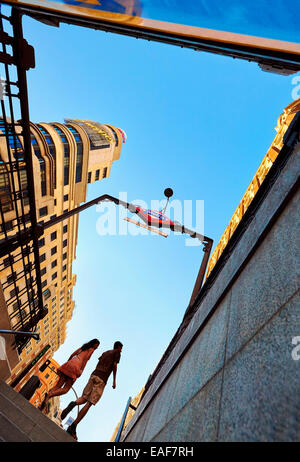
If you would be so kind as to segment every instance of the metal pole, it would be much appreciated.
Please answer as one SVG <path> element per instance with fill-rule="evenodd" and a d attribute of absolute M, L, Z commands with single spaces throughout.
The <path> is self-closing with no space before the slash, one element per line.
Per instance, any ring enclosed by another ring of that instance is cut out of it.
<path fill-rule="evenodd" d="M 64 213 L 63 214 L 44 223 L 37 223 L 35 235 L 39 237 L 43 235 L 44 230 L 92 206 L 104 201 L 109 201 L 113 202 L 117 205 L 121 205 L 132 213 L 138 213 L 139 209 L 134 204 L 128 203 L 109 195 L 104 194 L 84 204 Z M 176 222 L 175 224 L 170 226 L 170 230 L 188 234 L 192 237 L 198 239 L 205 244 L 203 251 L 205 254 L 203 258 L 189 305 L 188 310 L 193 303 L 202 285 L 213 242 L 213 240 L 185 227 L 179 223 Z M 24 236 L 13 236 L 11 239 L 11 245 L 17 245 L 18 240 L 22 239 L 26 240 L 31 238 L 32 231 L 29 230 L 24 233 Z M 0 255 L 5 252 L 0 243 Z M 154 223 L 153 226 L 157 226 Z"/>
<path fill-rule="evenodd" d="M 203 248 L 204 254 L 195 284 L 189 304 L 187 311 L 189 310 L 189 309 L 193 304 L 197 296 L 202 285 L 210 255 L 213 243 L 213 240 L 209 238 L 206 238 L 207 242 Z"/>
<path fill-rule="evenodd" d="M 31 332 L 20 331 L 10 330 L 0 330 L 0 334 L 17 334 L 24 335 L 29 337 L 33 337 L 35 340 L 39 340 L 40 338 L 40 334 Z"/>
<path fill-rule="evenodd" d="M 125 410 L 123 414 L 117 434 L 115 440 L 115 442 L 119 442 L 124 425 L 127 415 L 130 405 L 131 401 L 131 397 L 129 397 L 129 398 L 126 405 Z"/>
<path fill-rule="evenodd" d="M 133 213 L 137 212 L 136 211 L 136 207 L 132 204 L 128 203 L 109 195 L 105 194 L 98 197 L 84 204 L 64 213 L 63 214 L 48 221 L 44 223 L 39 225 L 44 229 L 48 228 L 86 209 L 103 201 L 109 201 L 113 202 L 117 205 L 121 205 L 129 210 Z"/>
<path fill-rule="evenodd" d="M 198 239 L 205 244 L 203 250 L 204 254 L 197 278 L 191 298 L 187 311 L 191 307 L 202 285 L 213 243 L 213 240 L 185 227 L 179 223 L 176 222 L 175 224 L 170 226 L 170 230 L 188 234 L 192 237 Z M 59 216 L 54 218 L 43 224 L 40 224 L 41 228 L 46 229 L 66 219 L 67 218 L 103 201 L 109 201 L 113 202 L 117 205 L 121 205 L 132 213 L 138 213 L 139 209 L 134 204 L 128 203 L 109 195 L 105 194 L 86 203 L 70 211 L 66 212 Z"/>

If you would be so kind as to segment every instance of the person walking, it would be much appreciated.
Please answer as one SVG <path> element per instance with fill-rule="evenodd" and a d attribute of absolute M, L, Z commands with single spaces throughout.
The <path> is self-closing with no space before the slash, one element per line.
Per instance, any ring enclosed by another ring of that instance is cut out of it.
<path fill-rule="evenodd" d="M 97 339 L 93 339 L 83 345 L 78 349 L 72 353 L 67 362 L 64 363 L 61 367 L 57 369 L 57 374 L 59 375 L 59 379 L 55 386 L 46 394 L 44 399 L 42 403 L 39 408 L 42 412 L 45 409 L 46 405 L 50 399 L 56 396 L 60 396 L 67 393 L 75 382 L 81 375 L 88 361 L 91 357 L 94 352 L 98 347 L 101 342 Z"/>
<path fill-rule="evenodd" d="M 79 423 L 87 413 L 91 406 L 96 404 L 100 400 L 109 377 L 113 372 L 113 379 L 112 388 L 116 389 L 116 384 L 117 364 L 119 363 L 123 345 L 120 341 L 116 341 L 112 350 L 105 351 L 99 358 L 96 368 L 92 373 L 87 384 L 84 389 L 81 397 L 75 401 L 71 401 L 67 407 L 61 412 L 61 419 L 63 420 L 72 409 L 77 405 L 85 404 L 78 414 L 77 418 L 73 422 L 66 431 L 77 440 L 76 428 Z"/>

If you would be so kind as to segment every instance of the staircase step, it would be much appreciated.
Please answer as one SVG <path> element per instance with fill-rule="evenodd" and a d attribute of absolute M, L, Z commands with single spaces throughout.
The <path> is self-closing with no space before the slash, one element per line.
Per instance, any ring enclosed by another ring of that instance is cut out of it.
<path fill-rule="evenodd" d="M 7 384 L 0 380 L 0 407 L 2 416 L 2 420 L 4 419 L 11 424 L 7 426 L 15 429 L 14 433 L 19 439 L 15 441 L 33 441 L 52 442 L 56 441 L 61 442 L 75 442 L 75 440 L 61 428 L 28 401 L 21 395 L 14 390 Z M 0 435 L 6 442 L 7 435 L 7 431 L 3 430 L 3 426 L 0 422 Z M 25 438 L 26 439 L 20 440 L 22 433 Z M 18 429 L 20 433 L 17 432 Z"/>
<path fill-rule="evenodd" d="M 48 433 L 47 430 L 48 424 L 44 429 L 39 426 L 33 419 L 24 413 L 22 409 L 17 406 L 11 401 L 0 393 L 0 407 L 2 415 L 17 429 L 21 431 L 24 435 L 28 437 L 30 441 L 50 441 L 54 442 L 55 438 Z M 2 435 L 2 427 L 0 431 Z"/>
<path fill-rule="evenodd" d="M 29 437 L 16 426 L 1 412 L 0 413 L 0 427 L 1 437 L 0 437 L 2 442 L 29 442 L 31 441 Z"/>

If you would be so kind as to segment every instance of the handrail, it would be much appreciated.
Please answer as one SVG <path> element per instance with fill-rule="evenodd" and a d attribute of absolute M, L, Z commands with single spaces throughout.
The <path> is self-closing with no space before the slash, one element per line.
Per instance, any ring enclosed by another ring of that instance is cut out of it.
<path fill-rule="evenodd" d="M 136 407 L 131 404 L 131 397 L 129 397 L 129 398 L 126 405 L 125 410 L 122 417 L 117 434 L 115 440 L 115 442 L 119 442 L 123 429 L 126 418 L 128 413 L 129 407 L 130 407 L 135 410 L 136 410 Z"/>

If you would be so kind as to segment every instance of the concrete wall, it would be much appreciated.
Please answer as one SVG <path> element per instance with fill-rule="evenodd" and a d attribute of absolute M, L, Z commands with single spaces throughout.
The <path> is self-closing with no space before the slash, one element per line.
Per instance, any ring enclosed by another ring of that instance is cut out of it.
<path fill-rule="evenodd" d="M 125 442 L 156 441 L 175 442 L 214 441 L 300 441 L 300 361 L 292 359 L 293 338 L 300 335 L 300 254 L 299 188 L 289 200 L 272 226 L 268 224 L 295 184 L 299 175 L 300 157 L 299 143 L 257 211 L 211 288 L 201 302 L 191 321 L 147 392 L 121 437 Z"/>

